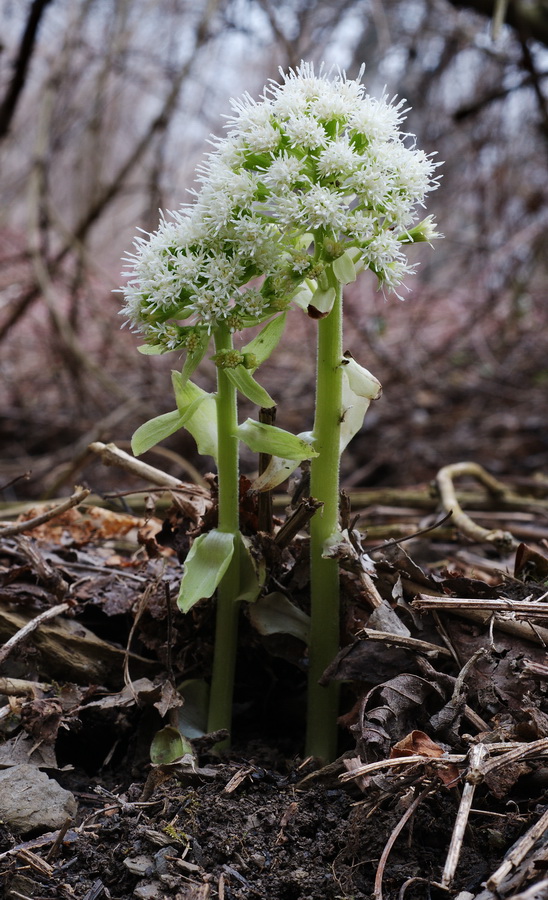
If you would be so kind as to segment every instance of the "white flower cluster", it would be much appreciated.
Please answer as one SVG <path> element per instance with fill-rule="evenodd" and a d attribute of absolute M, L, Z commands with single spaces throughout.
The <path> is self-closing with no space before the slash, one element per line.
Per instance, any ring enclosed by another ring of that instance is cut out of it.
<path fill-rule="evenodd" d="M 341 252 L 350 247 L 362 265 L 374 271 L 380 284 L 394 290 L 411 270 L 402 248 L 406 243 L 437 237 L 430 217 L 424 233 L 417 224 L 416 208 L 423 204 L 426 193 L 437 187 L 434 160 L 414 146 L 413 138 L 399 131 L 404 117 L 403 103 L 368 97 L 360 79 L 348 80 L 344 74 L 315 73 L 312 64 L 306 63 L 284 75 L 282 84 L 271 82 L 258 103 L 248 95 L 232 103 L 234 114 L 228 120 L 226 137 L 212 140 L 214 148 L 198 171 L 199 189 L 192 204 L 162 221 L 156 234 L 135 241 L 135 252 L 127 258 L 124 314 L 134 328 L 144 333 L 148 341 L 170 349 L 183 345 L 195 327 L 211 329 L 224 321 L 234 330 L 263 321 L 272 313 L 287 306 L 305 279 L 333 260 L 333 245 Z"/>

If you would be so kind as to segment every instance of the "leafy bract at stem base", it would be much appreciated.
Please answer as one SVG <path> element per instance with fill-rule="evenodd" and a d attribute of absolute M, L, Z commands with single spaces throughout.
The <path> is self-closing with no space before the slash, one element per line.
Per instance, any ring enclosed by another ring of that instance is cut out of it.
<path fill-rule="evenodd" d="M 229 566 L 235 547 L 235 534 L 213 530 L 196 538 L 185 561 L 185 569 L 180 588 L 177 602 L 180 609 L 186 613 L 200 600 L 212 596 Z"/>
<path fill-rule="evenodd" d="M 212 597 L 227 570 L 234 553 L 239 555 L 239 588 L 233 602 L 254 602 L 259 594 L 265 579 L 266 572 L 264 564 L 256 564 L 249 549 L 249 541 L 239 533 L 234 534 L 222 532 L 217 529 L 213 530 L 196 538 L 186 559 L 184 572 L 178 597 L 178 606 L 186 614 L 199 600 Z"/>

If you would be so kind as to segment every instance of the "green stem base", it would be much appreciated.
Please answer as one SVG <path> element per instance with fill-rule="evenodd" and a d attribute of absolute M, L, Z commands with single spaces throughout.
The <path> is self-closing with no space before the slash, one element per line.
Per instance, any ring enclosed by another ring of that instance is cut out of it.
<path fill-rule="evenodd" d="M 310 528 L 311 598 L 311 624 L 310 639 L 306 754 L 327 762 L 335 758 L 337 749 L 337 719 L 339 695 L 339 686 L 335 682 L 325 687 L 318 684 L 320 677 L 339 651 L 339 621 L 340 611 L 339 565 L 336 560 L 324 559 L 322 555 L 326 541 L 337 532 L 339 523 L 339 496 L 340 430 L 342 410 L 342 290 L 340 284 L 332 277 L 331 285 L 336 289 L 336 299 L 330 314 L 318 322 L 318 351 L 316 409 L 314 428 L 315 447 L 319 454 L 311 463 L 311 495 L 324 505 L 313 517 Z"/>
<path fill-rule="evenodd" d="M 231 730 L 234 681 L 237 650 L 239 607 L 237 600 L 240 591 L 239 552 L 239 479 L 237 425 L 237 399 L 236 390 L 223 369 L 219 368 L 217 372 L 218 477 L 218 527 L 220 531 L 234 535 L 235 547 L 231 562 L 217 590 L 215 641 L 207 728 L 209 732 L 222 729 Z M 232 336 L 226 327 L 220 327 L 215 334 L 216 352 L 233 349 Z M 230 744 L 228 740 L 217 745 L 217 749 L 222 749 Z"/>

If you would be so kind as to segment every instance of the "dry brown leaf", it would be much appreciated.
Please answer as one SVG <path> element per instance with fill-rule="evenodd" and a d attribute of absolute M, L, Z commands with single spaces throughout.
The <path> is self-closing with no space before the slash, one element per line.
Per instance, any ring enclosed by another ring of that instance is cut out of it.
<path fill-rule="evenodd" d="M 444 751 L 442 747 L 434 742 L 427 734 L 419 730 L 413 730 L 401 740 L 394 744 L 390 754 L 390 758 L 415 755 L 422 755 L 434 758 L 438 758 L 443 755 Z"/>
<path fill-rule="evenodd" d="M 419 730 L 414 730 L 407 735 L 393 746 L 389 758 L 393 758 L 420 755 L 434 759 L 438 759 L 443 756 L 445 751 L 440 745 L 436 743 L 425 733 Z M 458 782 L 459 776 L 459 769 L 454 765 L 449 763 L 442 767 L 436 766 L 435 770 L 437 775 L 446 786 L 453 786 Z"/>
<path fill-rule="evenodd" d="M 32 537 L 39 541 L 51 541 L 62 545 L 73 544 L 82 546 L 93 541 L 103 541 L 126 536 L 133 529 L 147 528 L 151 530 L 156 526 L 156 532 L 160 530 L 162 523 L 158 520 L 147 520 L 128 514 L 115 512 L 99 507 L 90 507 L 81 510 L 77 508 L 71 509 L 33 530 Z M 52 504 L 40 504 L 27 511 L 18 521 L 27 521 L 46 511 Z"/>

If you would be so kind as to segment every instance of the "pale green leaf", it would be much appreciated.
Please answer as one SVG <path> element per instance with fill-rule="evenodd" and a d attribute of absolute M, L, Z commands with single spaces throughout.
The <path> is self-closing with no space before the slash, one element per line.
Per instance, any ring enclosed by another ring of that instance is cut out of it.
<path fill-rule="evenodd" d="M 299 466 L 299 461 L 291 460 L 272 456 L 265 470 L 252 482 L 251 489 L 259 492 L 263 492 L 271 490 L 278 486 L 288 478 Z"/>
<path fill-rule="evenodd" d="M 181 734 L 178 729 L 168 725 L 157 732 L 152 739 L 150 750 L 150 758 L 153 766 L 168 765 L 180 759 L 186 754 L 194 755 L 193 749 L 190 743 Z"/>
<path fill-rule="evenodd" d="M 184 699 L 184 705 L 177 708 L 178 726 L 180 733 L 191 740 L 207 734 L 207 725 L 209 698 L 209 686 L 204 679 L 190 679 L 177 686 L 178 691 Z"/>
<path fill-rule="evenodd" d="M 143 355 L 158 355 L 165 354 L 166 350 L 165 346 L 161 345 L 154 345 L 147 344 L 139 346 L 136 350 Z"/>
<path fill-rule="evenodd" d="M 297 250 L 305 250 L 309 248 L 313 244 L 314 240 L 314 235 L 311 231 L 300 235 L 295 240 L 295 246 Z"/>
<path fill-rule="evenodd" d="M 262 408 L 269 408 L 275 406 L 275 402 L 264 388 L 255 380 L 250 371 L 240 364 L 236 369 L 224 369 L 225 373 L 234 386 L 248 399 L 253 403 Z"/>
<path fill-rule="evenodd" d="M 256 358 L 257 362 L 257 366 L 261 365 L 271 354 L 278 344 L 284 332 L 286 321 L 286 314 L 284 313 L 269 321 L 261 331 L 240 351 L 244 354 L 253 354 Z"/>
<path fill-rule="evenodd" d="M 292 635 L 307 644 L 309 638 L 310 622 L 310 617 L 295 605 L 281 592 L 273 592 L 261 598 L 249 608 L 249 617 L 252 624 L 261 635 L 267 635 L 283 633 Z"/>
<path fill-rule="evenodd" d="M 308 314 L 313 318 L 323 318 L 330 313 L 336 298 L 336 292 L 334 287 L 328 287 L 325 291 L 319 286 L 309 301 Z"/>
<path fill-rule="evenodd" d="M 135 456 L 139 456 L 181 428 L 183 423 L 180 411 L 178 409 L 162 415 L 161 415 L 150 420 L 139 427 L 133 435 L 131 442 L 132 451 Z"/>
<path fill-rule="evenodd" d="M 185 426 L 193 417 L 197 412 L 199 408 L 211 395 L 206 392 L 202 392 L 198 395 L 196 395 L 194 400 L 185 407 L 179 409 L 181 416 L 181 424 Z"/>
<path fill-rule="evenodd" d="M 343 365 L 342 376 L 342 408 L 343 412 L 340 430 L 340 443 L 339 448 L 341 453 L 362 427 L 365 415 L 372 399 L 377 399 L 383 391 L 379 381 L 366 370 L 350 358 L 349 365 Z"/>
<path fill-rule="evenodd" d="M 200 600 L 212 596 L 226 571 L 229 565 L 234 552 L 234 534 L 213 530 L 196 538 L 185 561 L 184 572 L 178 596 L 178 605 L 181 610 L 186 613 Z"/>
<path fill-rule="evenodd" d="M 302 460 L 296 460 L 272 456 L 264 472 L 255 479 L 251 485 L 251 489 L 261 492 L 271 490 L 276 487 L 286 480 L 298 467 Z M 302 440 L 309 444 L 312 450 L 314 439 L 312 432 L 302 432 L 297 436 Z"/>
<path fill-rule="evenodd" d="M 186 413 L 198 399 L 207 397 L 207 392 L 194 383 L 182 377 L 182 373 L 172 369 L 171 375 L 173 388 L 177 405 L 182 415 Z"/>
<path fill-rule="evenodd" d="M 201 455 L 208 455 L 212 457 L 216 460 L 218 455 L 217 426 L 217 415 L 216 404 L 214 395 L 210 395 L 201 403 L 199 408 L 185 424 L 186 429 L 190 432 L 196 443 L 198 451 Z"/>
<path fill-rule="evenodd" d="M 264 560 L 262 557 L 257 561 L 250 551 L 251 542 L 240 533 L 236 539 L 238 544 L 239 560 L 239 591 L 236 601 L 241 602 L 254 603 L 258 596 L 266 578 L 266 568 Z"/>
<path fill-rule="evenodd" d="M 291 302 L 301 309 L 306 312 L 311 301 L 313 295 L 317 288 L 316 282 L 311 279 L 306 279 L 297 289 L 291 297 Z"/>
<path fill-rule="evenodd" d="M 382 386 L 378 379 L 368 370 L 358 364 L 349 352 L 345 352 L 345 358 L 342 363 L 343 370 L 346 374 L 351 390 L 360 396 L 373 400 L 378 399 L 382 393 Z"/>
<path fill-rule="evenodd" d="M 339 283 L 345 285 L 355 281 L 357 276 L 355 264 L 354 263 L 350 251 L 347 250 L 339 257 L 333 261 L 332 266 L 333 272 Z"/>
<path fill-rule="evenodd" d="M 288 459 L 299 461 L 317 456 L 318 454 L 309 443 L 301 438 L 275 426 L 264 424 L 248 418 L 245 422 L 240 425 L 236 431 L 236 436 L 254 452 L 259 453 L 264 453 Z"/>
<path fill-rule="evenodd" d="M 181 423 L 192 435 L 196 442 L 199 453 L 217 458 L 218 447 L 217 436 L 217 422 L 216 395 L 208 393 L 190 381 L 183 383 L 181 373 L 172 372 L 172 379 L 178 407 L 182 416 Z"/>

